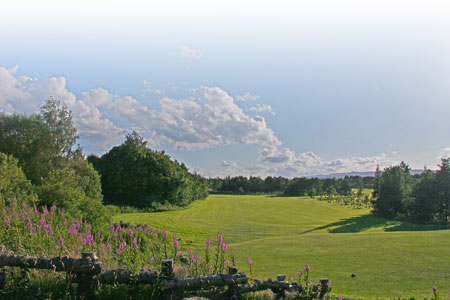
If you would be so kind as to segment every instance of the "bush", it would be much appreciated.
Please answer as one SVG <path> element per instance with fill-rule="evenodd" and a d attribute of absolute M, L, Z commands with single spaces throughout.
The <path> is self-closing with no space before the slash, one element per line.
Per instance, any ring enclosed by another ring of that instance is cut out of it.
<path fill-rule="evenodd" d="M 33 192 L 32 186 L 29 180 L 28 181 L 21 169 L 18 165 L 18 161 L 13 156 L 0 153 L 0 200 L 6 204 L 10 204 L 14 202 L 21 204 L 23 203 L 30 204 L 34 203 L 37 199 L 35 194 Z"/>

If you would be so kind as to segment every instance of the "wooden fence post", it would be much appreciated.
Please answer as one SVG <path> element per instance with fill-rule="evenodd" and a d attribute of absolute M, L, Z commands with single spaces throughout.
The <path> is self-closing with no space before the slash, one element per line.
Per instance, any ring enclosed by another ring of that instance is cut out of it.
<path fill-rule="evenodd" d="M 95 291 L 96 285 L 95 281 L 93 277 L 95 274 L 91 273 L 87 273 L 83 274 L 80 273 L 76 274 L 76 280 L 78 284 L 77 290 L 77 294 L 79 298 L 88 300 L 89 299 L 95 299 Z M 97 258 L 94 252 L 82 252 L 82 259 L 88 261 L 95 261 L 98 259 Z"/>
<path fill-rule="evenodd" d="M 167 260 L 163 260 L 161 264 L 161 275 L 163 279 L 167 280 L 171 280 L 174 278 L 173 267 L 173 260 L 171 259 L 165 259 Z"/>
<path fill-rule="evenodd" d="M 241 299 L 241 295 L 238 293 L 236 293 L 237 284 L 231 284 L 229 285 L 228 286 L 227 295 L 227 299 Z M 237 266 L 228 266 L 228 274 L 233 275 L 237 274 L 238 273 L 238 269 Z"/>
<path fill-rule="evenodd" d="M 280 299 L 284 297 L 285 295 L 285 290 L 280 288 L 271 288 L 272 292 L 276 295 L 275 299 Z M 284 282 L 286 278 L 286 275 L 284 274 L 278 274 L 277 277 L 277 281 Z"/>
<path fill-rule="evenodd" d="M 326 293 L 328 292 L 329 288 L 328 286 L 329 280 L 328 278 L 322 278 L 318 281 L 320 281 L 320 287 L 321 285 L 319 297 L 321 299 L 323 299 Z"/>
<path fill-rule="evenodd" d="M 6 283 L 6 273 L 4 272 L 0 272 L 0 290 L 4 290 L 3 289 Z"/>
<path fill-rule="evenodd" d="M 166 259 L 161 262 L 161 272 L 160 274 L 161 280 L 172 280 L 174 279 L 173 266 L 173 260 L 171 259 Z M 173 293 L 172 291 L 161 291 L 161 298 L 164 299 L 172 299 Z"/>

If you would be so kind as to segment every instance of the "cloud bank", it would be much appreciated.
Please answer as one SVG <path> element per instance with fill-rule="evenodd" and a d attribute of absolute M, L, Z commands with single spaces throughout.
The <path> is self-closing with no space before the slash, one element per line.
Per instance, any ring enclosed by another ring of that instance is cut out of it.
<path fill-rule="evenodd" d="M 260 116 L 251 116 L 247 114 L 235 103 L 233 98 L 225 91 L 218 87 L 201 87 L 203 101 L 198 101 L 193 98 L 181 99 L 173 99 L 166 96 L 159 100 L 159 109 L 151 109 L 132 97 L 114 94 L 103 88 L 98 88 L 83 92 L 79 98 L 67 88 L 66 79 L 62 77 L 55 77 L 42 81 L 25 76 L 17 76 L 17 67 L 9 70 L 0 66 L 0 111 L 11 113 L 15 111 L 27 113 L 37 112 L 45 100 L 50 96 L 65 102 L 73 114 L 75 124 L 79 131 L 80 137 L 90 142 L 90 147 L 94 147 L 96 151 L 105 150 L 122 139 L 125 132 L 132 130 L 136 130 L 146 138 L 151 146 L 168 146 L 172 149 L 183 150 L 193 150 L 237 143 L 265 145 L 277 145 L 281 144 L 273 132 L 267 125 L 264 118 Z M 127 125 L 121 127 L 117 123 Z"/>
<path fill-rule="evenodd" d="M 203 170 L 195 166 L 191 166 L 200 174 L 213 177 L 232 175 L 283 176 L 290 177 L 350 171 L 373 171 L 377 164 L 384 166 L 396 163 L 385 154 L 371 157 L 357 157 L 343 158 L 330 161 L 322 159 L 315 152 L 296 153 L 291 149 L 284 147 L 279 139 L 267 124 L 265 118 L 259 115 L 253 116 L 248 114 L 239 106 L 237 101 L 254 101 L 260 98 L 249 93 L 234 98 L 219 87 L 202 87 L 194 94 L 199 97 L 190 97 L 183 99 L 174 99 L 165 95 L 164 91 L 153 89 L 149 91 L 160 96 L 158 108 L 152 109 L 132 97 L 118 95 L 102 88 L 91 89 L 77 96 L 67 88 L 67 83 L 65 77 L 54 77 L 44 80 L 18 75 L 18 67 L 10 69 L 0 67 L 0 111 L 8 113 L 30 113 L 37 112 L 46 99 L 51 96 L 64 102 L 73 113 L 74 123 L 78 130 L 82 146 L 99 154 L 121 142 L 127 132 L 138 131 L 148 142 L 151 147 L 167 147 L 171 149 L 190 151 L 233 144 L 253 144 L 259 147 L 256 163 L 242 166 L 233 161 L 223 160 L 219 169 L 213 170 Z M 249 109 L 255 113 L 274 112 L 269 105 L 259 104 Z"/>

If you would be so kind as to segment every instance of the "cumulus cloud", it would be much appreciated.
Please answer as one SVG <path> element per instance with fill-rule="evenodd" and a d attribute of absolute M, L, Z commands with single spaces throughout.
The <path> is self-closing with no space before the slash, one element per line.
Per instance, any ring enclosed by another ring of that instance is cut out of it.
<path fill-rule="evenodd" d="M 253 111 L 259 113 L 272 113 L 270 114 L 275 115 L 275 113 L 270 105 L 264 104 L 259 104 L 257 105 L 252 107 L 248 110 Z"/>
<path fill-rule="evenodd" d="M 397 162 L 384 153 L 376 156 L 368 157 L 360 157 L 340 158 L 333 160 L 325 160 L 313 152 L 306 152 L 297 154 L 292 150 L 288 148 L 282 148 L 274 146 L 272 147 L 266 147 L 259 151 L 258 160 L 258 172 L 261 176 L 265 176 L 269 175 L 276 176 L 280 175 L 288 177 L 305 176 L 319 175 L 355 171 L 374 171 L 378 164 L 382 167 L 396 164 Z M 254 166 L 249 166 L 247 169 L 255 174 Z"/>
<path fill-rule="evenodd" d="M 103 117 L 97 106 L 102 99 L 85 94 L 83 98 L 79 99 L 71 92 L 67 88 L 67 83 L 65 77 L 53 77 L 43 81 L 26 76 L 17 76 L 18 68 L 8 69 L 0 66 L 0 110 L 9 113 L 15 112 L 28 113 L 37 112 L 46 99 L 51 96 L 64 102 L 73 113 L 74 122 L 80 136 L 89 143 L 96 146 L 98 150 L 105 150 L 108 145 L 115 143 L 123 137 L 123 130 L 115 125 L 108 119 Z"/>
<path fill-rule="evenodd" d="M 261 98 L 257 95 L 255 95 L 248 92 L 247 92 L 242 95 L 238 95 L 235 97 L 236 101 L 240 102 L 255 101 L 259 100 Z"/>
<path fill-rule="evenodd" d="M 197 49 L 191 48 L 185 45 L 183 45 L 176 51 L 169 52 L 169 55 L 172 56 L 177 56 L 186 59 L 192 59 L 196 60 L 200 59 L 203 55 L 203 51 L 201 49 Z"/>
<path fill-rule="evenodd" d="M 202 174 L 206 176 L 216 177 L 235 176 L 241 175 L 246 176 L 259 176 L 263 178 L 267 176 L 282 176 L 290 178 L 304 176 L 325 175 L 335 173 L 342 173 L 354 171 L 367 172 L 374 172 L 378 164 L 382 168 L 399 163 L 385 154 L 368 157 L 360 157 L 356 156 L 347 158 L 341 158 L 333 160 L 324 160 L 320 156 L 313 152 L 296 153 L 292 149 L 273 146 L 271 147 L 264 147 L 259 151 L 257 163 L 247 165 L 243 165 L 233 161 L 223 161 L 220 168 L 209 170 L 202 170 Z"/>
<path fill-rule="evenodd" d="M 125 131 L 136 130 L 145 137 L 151 146 L 167 145 L 173 149 L 192 150 L 236 143 L 264 145 L 279 145 L 280 142 L 261 116 L 252 117 L 244 112 L 227 92 L 218 87 L 203 87 L 201 89 L 201 102 L 192 97 L 184 99 L 173 99 L 165 96 L 159 100 L 159 109 L 151 109 L 132 97 L 114 94 L 103 88 L 92 89 L 82 93 L 80 99 L 68 89 L 65 77 L 55 77 L 42 81 L 24 76 L 17 76 L 17 68 L 10 69 L 0 68 L 0 111 L 13 112 L 36 112 L 46 99 L 51 96 L 66 103 L 73 113 L 75 125 L 79 131 L 80 137 L 98 151 L 105 150 L 111 145 L 121 140 Z"/>

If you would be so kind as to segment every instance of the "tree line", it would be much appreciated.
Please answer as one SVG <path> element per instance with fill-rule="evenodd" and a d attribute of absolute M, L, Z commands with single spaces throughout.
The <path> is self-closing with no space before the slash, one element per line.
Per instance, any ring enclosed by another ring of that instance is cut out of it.
<path fill-rule="evenodd" d="M 107 153 L 100 157 L 92 155 L 86 160 L 81 148 L 76 144 L 78 137 L 72 118 L 72 114 L 63 103 L 50 97 L 41 108 L 39 114 L 12 114 L 0 113 L 0 205 L 16 203 L 41 207 L 48 207 L 55 205 L 63 209 L 67 216 L 88 221 L 95 225 L 107 221 L 108 217 L 104 204 L 124 205 L 154 208 L 166 203 L 175 206 L 184 206 L 197 199 L 205 198 L 207 194 L 207 182 L 197 174 L 191 174 L 185 165 L 172 160 L 163 152 L 152 151 L 137 133 L 129 134 L 121 145 L 113 148 Z"/>
<path fill-rule="evenodd" d="M 210 192 L 215 193 L 238 194 L 256 194 L 260 193 L 273 194 L 287 196 L 308 196 L 331 195 L 339 194 L 342 195 L 349 195 L 354 188 L 360 191 L 365 188 L 372 188 L 374 177 L 348 176 L 341 178 L 328 178 L 322 179 L 316 178 L 298 177 L 291 179 L 283 177 L 273 177 L 269 176 L 264 179 L 252 176 L 248 177 L 240 176 L 231 177 L 230 176 L 223 178 L 208 178 Z"/>
<path fill-rule="evenodd" d="M 381 172 L 378 167 L 375 174 L 374 191 L 374 199 L 373 203 L 374 209 L 374 213 L 384 217 L 393 218 L 397 217 L 410 219 L 411 221 L 419 223 L 425 223 L 448 224 L 450 221 L 450 158 L 443 158 L 436 172 L 425 169 L 421 176 L 412 176 L 410 173 L 411 169 L 407 164 L 403 162 L 398 165 L 386 168 Z"/>

